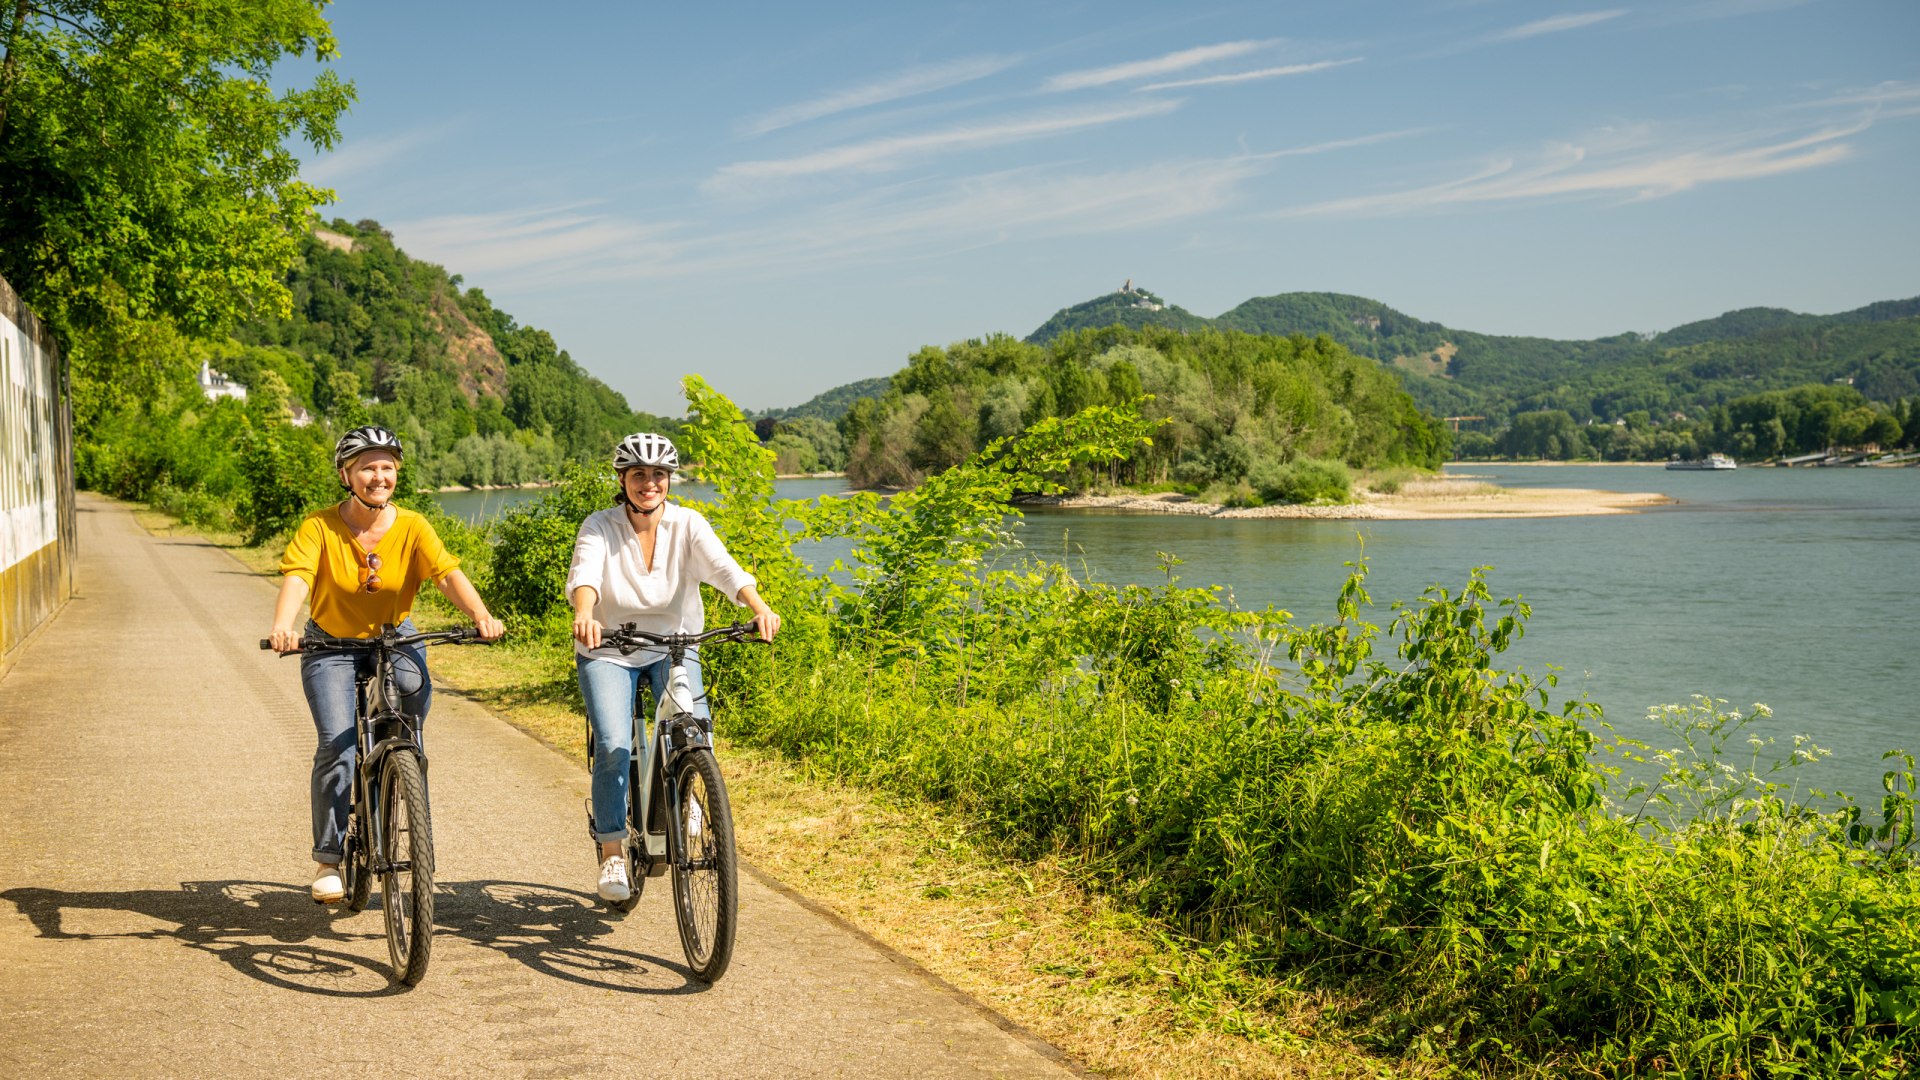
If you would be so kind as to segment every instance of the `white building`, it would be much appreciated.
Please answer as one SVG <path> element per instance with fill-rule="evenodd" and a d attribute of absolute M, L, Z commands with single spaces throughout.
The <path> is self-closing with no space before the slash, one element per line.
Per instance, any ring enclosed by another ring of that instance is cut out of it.
<path fill-rule="evenodd" d="M 244 402 L 247 397 L 247 391 L 245 387 L 232 380 L 223 373 L 212 371 L 207 360 L 203 359 L 197 381 L 205 397 L 212 401 L 224 397 L 231 397 Z"/>

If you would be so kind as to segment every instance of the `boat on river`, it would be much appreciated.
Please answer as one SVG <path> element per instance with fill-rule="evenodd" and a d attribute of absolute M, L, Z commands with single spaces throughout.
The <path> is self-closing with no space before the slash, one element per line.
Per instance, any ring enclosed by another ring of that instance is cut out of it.
<path fill-rule="evenodd" d="M 1704 470 L 1708 471 L 1731 470 L 1737 467 L 1735 461 L 1727 455 L 1719 453 L 1711 453 L 1705 459 L 1671 460 L 1666 463 L 1667 470 Z"/>

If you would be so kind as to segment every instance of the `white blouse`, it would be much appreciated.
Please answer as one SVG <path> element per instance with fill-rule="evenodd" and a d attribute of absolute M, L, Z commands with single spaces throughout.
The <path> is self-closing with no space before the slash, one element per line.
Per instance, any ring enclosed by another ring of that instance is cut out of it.
<path fill-rule="evenodd" d="M 741 588 L 758 583 L 730 555 L 708 521 L 698 512 L 670 501 L 663 506 L 657 532 L 652 570 L 648 570 L 640 543 L 623 506 L 617 505 L 588 516 L 578 531 L 565 588 L 569 601 L 575 589 L 584 585 L 597 592 L 592 616 L 607 630 L 631 621 L 639 629 L 657 633 L 698 633 L 704 629 L 704 614 L 699 585 L 706 582 L 736 605 Z M 576 653 L 633 667 L 645 666 L 665 657 L 665 649 L 646 649 L 622 657 L 617 649 L 605 646 L 589 651 L 575 641 Z"/>

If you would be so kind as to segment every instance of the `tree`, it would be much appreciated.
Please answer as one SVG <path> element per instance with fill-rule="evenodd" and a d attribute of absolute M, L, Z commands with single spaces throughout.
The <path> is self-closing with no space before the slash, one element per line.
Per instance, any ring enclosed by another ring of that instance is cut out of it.
<path fill-rule="evenodd" d="M 1508 457 L 1524 459 L 1535 458 L 1562 459 L 1577 456 L 1584 447 L 1580 433 L 1571 416 L 1563 410 L 1544 410 L 1517 414 L 1507 431 L 1500 438 L 1500 449 Z"/>
<path fill-rule="evenodd" d="M 284 57 L 332 58 L 336 46 L 319 0 L 10 0 L 0 10 L 0 220 L 0 270 L 34 308 L 64 330 L 103 323 L 117 310 L 139 320 L 168 319 L 194 335 L 220 330 L 257 307 L 286 313 L 290 301 L 281 275 L 292 260 L 312 207 L 331 195 L 298 179 L 299 163 L 285 143 L 296 135 L 320 150 L 335 145 L 338 118 L 354 98 L 351 86 L 324 69 L 307 89 L 274 90 L 273 68 Z"/>

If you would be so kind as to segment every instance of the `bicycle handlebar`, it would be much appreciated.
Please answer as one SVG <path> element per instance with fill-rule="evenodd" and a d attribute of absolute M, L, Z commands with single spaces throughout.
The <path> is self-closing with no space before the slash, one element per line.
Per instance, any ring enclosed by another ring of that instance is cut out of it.
<path fill-rule="evenodd" d="M 685 648 L 712 640 L 726 639 L 738 642 L 759 642 L 757 621 L 748 621 L 693 634 L 659 634 L 639 629 L 632 623 L 624 624 L 618 628 L 604 631 L 601 636 L 602 645 L 617 647 L 624 656 L 649 644 L 672 648 Z"/>
<path fill-rule="evenodd" d="M 389 631 L 373 638 L 338 638 L 327 636 L 303 636 L 297 643 L 297 652 L 368 650 L 383 645 L 391 648 L 419 644 L 493 644 L 480 637 L 477 627 L 462 627 L 451 630 L 402 635 Z M 259 639 L 259 649 L 272 651 L 271 639 Z M 282 655 L 296 655 L 292 652 Z"/>

